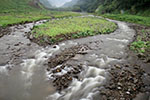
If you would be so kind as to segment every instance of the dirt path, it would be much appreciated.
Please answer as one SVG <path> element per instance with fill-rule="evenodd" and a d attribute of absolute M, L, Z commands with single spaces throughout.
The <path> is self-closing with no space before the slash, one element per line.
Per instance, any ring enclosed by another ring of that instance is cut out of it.
<path fill-rule="evenodd" d="M 32 27 L 33 27 L 34 23 L 27 24 L 18 26 L 13 26 L 11 34 L 3 36 L 0 40 L 0 50 L 1 48 L 0 57 L 1 55 L 0 64 L 0 99 L 3 100 L 116 100 L 131 100 L 141 91 L 146 89 L 141 87 L 145 86 L 142 81 L 144 73 L 145 73 L 141 66 L 136 66 L 137 60 L 130 56 L 128 50 L 128 46 L 133 40 L 135 35 L 135 31 L 126 23 L 118 21 L 112 21 L 118 24 L 118 29 L 114 32 L 110 34 L 106 35 L 100 35 L 79 39 L 66 41 L 61 43 L 57 45 L 48 46 L 44 48 L 37 45 L 38 44 L 33 43 L 25 36 L 25 32 L 29 32 Z M 147 99 L 138 99 L 141 100 L 149 100 Z M 121 77 L 122 73 L 126 73 Z"/>

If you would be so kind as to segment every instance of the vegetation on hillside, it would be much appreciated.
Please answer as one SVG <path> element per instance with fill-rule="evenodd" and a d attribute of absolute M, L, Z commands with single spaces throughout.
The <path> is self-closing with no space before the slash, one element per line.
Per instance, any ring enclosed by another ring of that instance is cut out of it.
<path fill-rule="evenodd" d="M 33 11 L 21 13 L 12 13 L 4 14 L 0 14 L 0 26 L 5 27 L 9 25 L 23 23 L 34 21 L 40 20 L 41 19 L 45 19 L 58 18 L 65 17 L 74 16 L 78 16 L 81 14 L 70 12 L 58 12 L 54 11 L 40 10 L 36 10 L 38 11 Z"/>
<path fill-rule="evenodd" d="M 99 14 L 110 13 L 125 13 L 136 14 L 141 15 L 150 16 L 150 9 L 149 4 L 150 6 L 150 0 L 79 0 L 76 6 L 78 6 L 78 8 L 79 8 L 83 11 L 91 12 L 95 12 Z"/>
<path fill-rule="evenodd" d="M 118 26 L 114 23 L 107 21 L 106 20 L 93 17 L 74 17 L 76 18 L 66 19 L 53 20 L 41 25 L 37 26 L 36 25 L 32 31 L 32 35 L 36 38 L 43 37 L 48 37 L 47 41 L 51 43 L 61 41 L 66 39 L 77 38 L 89 36 L 92 36 L 98 34 L 103 34 L 113 32 L 117 27 Z M 44 38 L 41 38 L 39 39 L 45 41 Z"/>
<path fill-rule="evenodd" d="M 74 16 L 78 16 L 79 14 L 71 12 L 59 12 L 46 10 L 43 5 L 39 2 L 37 1 L 39 0 L 3 0 L 3 1 L 1 0 L 0 3 L 0 26 L 5 27 L 9 25 L 15 24 L 28 22 L 32 21 L 36 21 L 42 19 L 58 18 L 63 17 Z"/>

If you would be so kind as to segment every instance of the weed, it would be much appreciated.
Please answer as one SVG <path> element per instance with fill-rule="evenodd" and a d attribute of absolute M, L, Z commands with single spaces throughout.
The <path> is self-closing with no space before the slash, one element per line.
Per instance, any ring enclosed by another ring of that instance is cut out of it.
<path fill-rule="evenodd" d="M 144 53 L 147 47 L 148 49 L 150 46 L 150 42 L 149 41 L 147 42 L 139 40 L 134 42 L 133 42 L 130 47 L 130 49 L 135 51 L 136 52 L 140 53 Z"/>

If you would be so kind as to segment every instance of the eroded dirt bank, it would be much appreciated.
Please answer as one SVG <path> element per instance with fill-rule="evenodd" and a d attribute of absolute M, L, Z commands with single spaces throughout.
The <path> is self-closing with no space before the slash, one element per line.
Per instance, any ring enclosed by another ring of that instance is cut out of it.
<path fill-rule="evenodd" d="M 10 35 L 6 35 L 0 38 L 1 56 L 5 59 L 0 59 L 0 88 L 1 86 L 0 95 L 0 99 L 5 100 L 116 100 L 131 100 L 137 96 L 136 100 L 149 100 L 149 75 L 148 71 L 149 67 L 148 63 L 144 63 L 136 57 L 138 56 L 133 53 L 129 51 L 128 47 L 135 37 L 135 30 L 129 27 L 130 25 L 126 23 L 118 21 L 113 21 L 118 24 L 118 29 L 114 32 L 110 34 L 105 35 L 101 35 L 73 40 L 70 40 L 62 42 L 57 45 L 53 45 L 43 48 L 34 43 L 30 42 L 25 33 L 30 31 L 34 24 L 34 23 L 27 24 L 19 26 L 13 26 L 12 28 L 13 30 Z"/>

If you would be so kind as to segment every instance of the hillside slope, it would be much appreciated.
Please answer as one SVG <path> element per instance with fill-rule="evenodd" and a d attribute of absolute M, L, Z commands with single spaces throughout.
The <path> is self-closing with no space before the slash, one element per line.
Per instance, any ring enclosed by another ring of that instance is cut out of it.
<path fill-rule="evenodd" d="M 66 3 L 61 7 L 65 8 L 74 6 L 78 1 L 79 0 L 73 0 L 71 1 Z"/>
<path fill-rule="evenodd" d="M 0 13 L 4 13 L 2 12 L 6 13 L 13 12 L 18 12 L 27 10 L 31 9 L 35 9 L 36 6 L 36 8 L 40 6 L 38 6 L 39 4 L 39 2 L 35 0 L 0 0 Z"/>
<path fill-rule="evenodd" d="M 52 6 L 48 0 L 39 0 L 39 1 L 43 6 L 44 4 L 44 7 L 48 8 L 52 8 Z"/>
<path fill-rule="evenodd" d="M 51 11 L 44 8 L 46 8 L 51 6 L 47 0 L 42 0 L 42 3 L 41 0 L 0 0 L 0 27 L 4 27 L 14 24 L 24 23 L 28 22 L 35 21 L 43 19 L 58 18 L 58 17 L 71 16 L 75 16 L 80 15 L 75 13 L 69 12 L 61 12 Z"/>
<path fill-rule="evenodd" d="M 150 16 L 150 0 L 79 0 L 77 4 L 77 6 L 79 6 L 82 11 L 92 12 L 101 13 L 99 14 L 108 13 L 124 13 L 137 14 L 141 15 Z"/>

